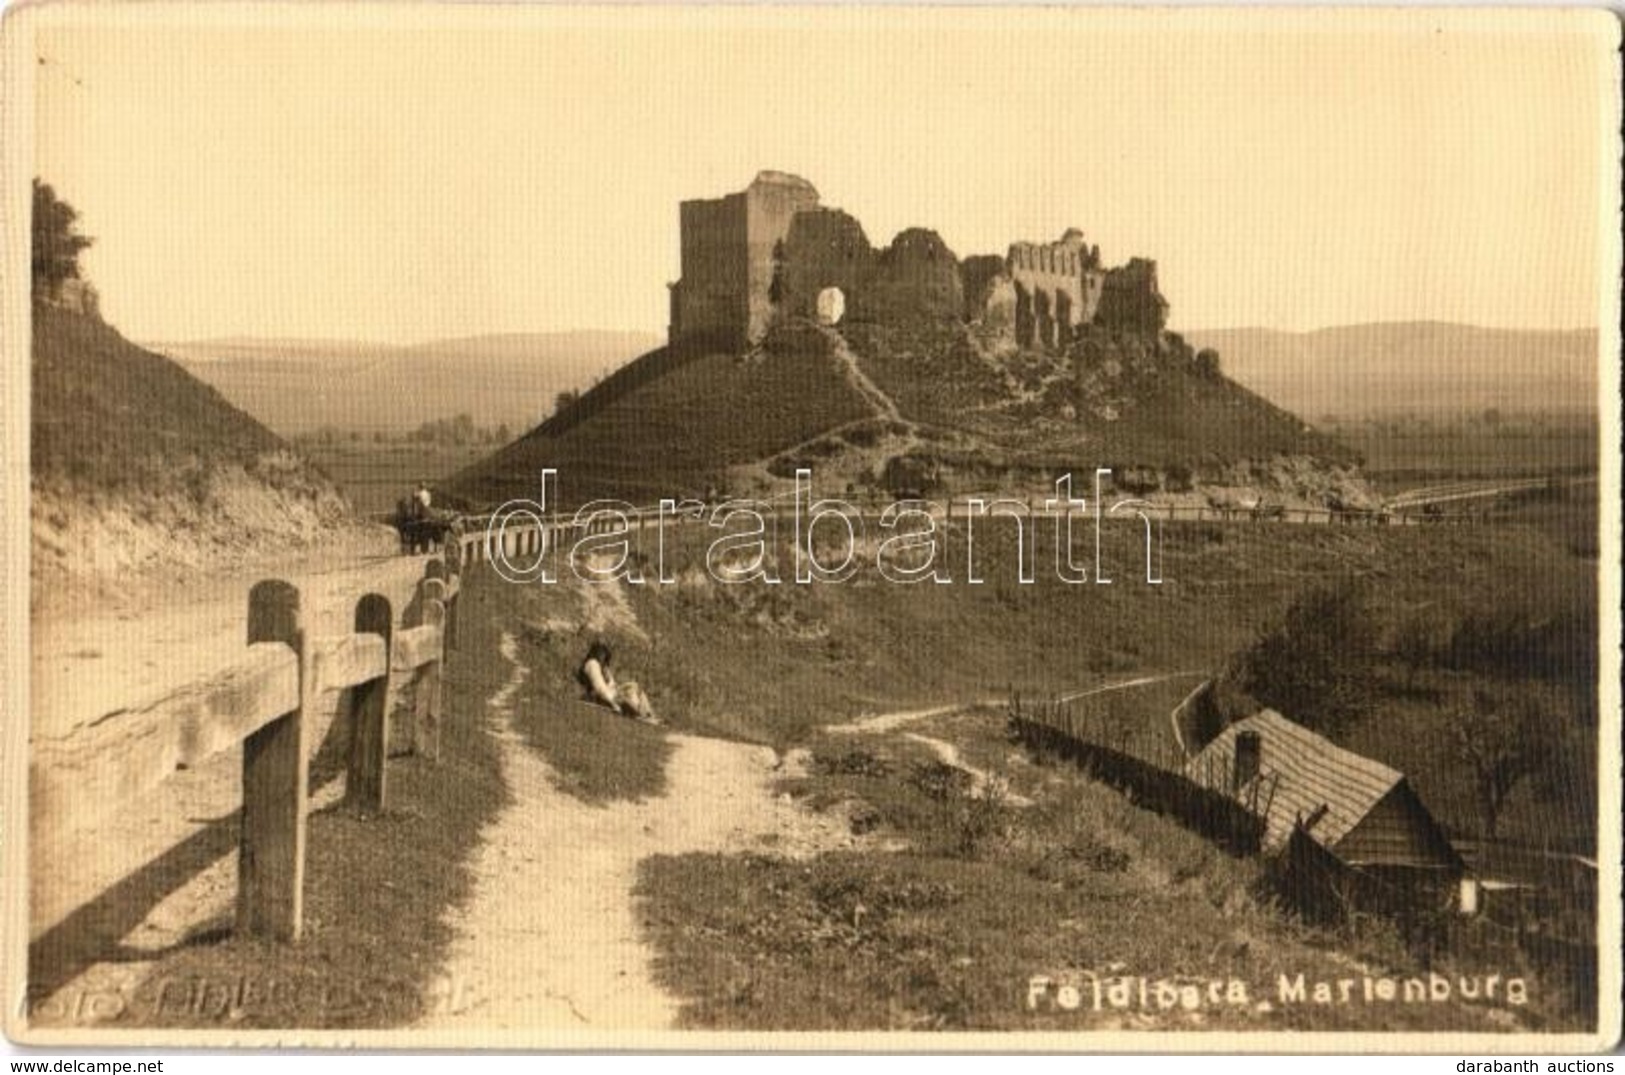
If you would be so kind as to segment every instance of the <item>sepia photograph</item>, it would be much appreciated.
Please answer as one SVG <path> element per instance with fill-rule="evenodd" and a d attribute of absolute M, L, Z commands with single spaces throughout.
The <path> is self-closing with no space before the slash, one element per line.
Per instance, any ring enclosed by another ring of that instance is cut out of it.
<path fill-rule="evenodd" d="M 1577 1054 L 1613 1050 L 1620 1039 L 1620 20 L 1597 10 L 193 3 L 45 0 L 4 13 L 4 694 L 0 701 L 0 994 L 7 1038 L 30 1047 Z"/>

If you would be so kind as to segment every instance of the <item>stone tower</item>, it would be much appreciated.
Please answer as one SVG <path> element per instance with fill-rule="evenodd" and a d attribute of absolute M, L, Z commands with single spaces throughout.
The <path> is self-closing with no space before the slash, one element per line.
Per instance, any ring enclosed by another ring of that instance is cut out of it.
<path fill-rule="evenodd" d="M 772 315 L 772 289 L 776 252 L 787 235 L 795 213 L 819 207 L 819 192 L 805 179 L 782 172 L 762 171 L 745 190 L 719 198 L 685 201 L 680 205 L 681 279 L 671 287 L 670 341 L 706 339 L 731 348 L 743 348 L 762 339 Z"/>

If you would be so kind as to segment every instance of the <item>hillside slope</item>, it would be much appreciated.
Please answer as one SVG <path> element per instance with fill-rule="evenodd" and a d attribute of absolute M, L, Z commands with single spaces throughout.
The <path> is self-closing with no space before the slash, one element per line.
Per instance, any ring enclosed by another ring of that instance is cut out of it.
<path fill-rule="evenodd" d="M 1303 415 L 1357 416 L 1401 412 L 1468 413 L 1495 407 L 1506 411 L 1595 409 L 1598 380 L 1598 335 L 1594 329 L 1547 331 L 1495 329 L 1435 322 L 1354 324 L 1300 333 L 1253 328 L 1191 331 L 1185 334 L 1195 346 L 1216 348 L 1224 357 L 1226 372 L 1248 387 Z"/>
<path fill-rule="evenodd" d="M 1214 478 L 1229 463 L 1291 455 L 1309 456 L 1337 466 L 1356 462 L 1352 452 L 1304 425 L 1301 420 L 1197 361 L 1195 351 L 1176 336 L 1082 328 L 1063 353 L 989 350 L 975 334 L 952 322 L 852 325 L 844 328 L 863 364 L 909 417 L 922 422 L 970 431 L 1006 456 L 1041 466 L 1095 464 L 1147 468 L 1187 467 L 1198 477 Z"/>
<path fill-rule="evenodd" d="M 1011 484 L 1042 488 L 1059 472 L 1090 473 L 1096 465 L 1114 467 L 1124 488 L 1193 495 L 1193 486 L 1263 486 L 1277 494 L 1312 500 L 1334 489 L 1348 497 L 1353 453 L 1199 362 L 1178 337 L 1086 330 L 1062 354 L 991 348 L 963 323 L 922 319 L 850 322 L 836 329 L 792 317 L 775 326 L 759 348 L 742 356 L 709 350 L 662 348 L 637 359 L 516 442 L 451 479 L 450 492 L 473 506 L 538 495 L 543 467 L 558 468 L 566 504 L 609 495 L 637 502 L 724 490 L 736 494 L 780 491 L 798 466 L 813 468 L 820 488 L 885 491 L 923 485 L 941 492 Z"/>
<path fill-rule="evenodd" d="M 330 482 L 297 457 L 278 437 L 170 360 L 137 347 L 100 319 L 38 304 L 33 314 L 31 451 L 33 564 L 36 581 L 64 575 L 106 575 L 132 568 L 166 565 L 200 566 L 285 545 L 306 544 L 345 526 L 349 509 Z"/>

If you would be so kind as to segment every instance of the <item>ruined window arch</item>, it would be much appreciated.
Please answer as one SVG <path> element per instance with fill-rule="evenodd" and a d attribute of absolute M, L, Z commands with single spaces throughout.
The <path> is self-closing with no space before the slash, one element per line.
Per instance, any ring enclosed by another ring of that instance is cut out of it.
<path fill-rule="evenodd" d="M 819 292 L 816 302 L 816 313 L 818 322 L 825 325 L 838 325 L 844 316 L 846 302 L 844 293 L 839 287 L 826 287 Z"/>

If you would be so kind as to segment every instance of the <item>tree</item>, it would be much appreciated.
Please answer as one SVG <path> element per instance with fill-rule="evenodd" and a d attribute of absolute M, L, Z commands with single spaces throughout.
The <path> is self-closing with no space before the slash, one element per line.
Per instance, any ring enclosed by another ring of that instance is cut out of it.
<path fill-rule="evenodd" d="M 1315 731 L 1334 736 L 1367 712 L 1373 703 L 1372 681 L 1377 650 L 1375 626 L 1356 592 L 1350 586 L 1314 589 L 1295 600 L 1276 625 L 1261 634 L 1252 646 L 1233 660 L 1224 678 L 1262 704 Z"/>
<path fill-rule="evenodd" d="M 580 400 L 581 396 L 580 390 L 571 390 L 560 391 L 555 398 L 554 414 L 562 414 Z"/>
<path fill-rule="evenodd" d="M 36 300 L 56 299 L 65 280 L 81 278 L 79 255 L 94 242 L 77 231 L 78 212 L 70 205 L 57 197 L 52 187 L 36 178 L 33 183 L 32 228 L 32 279 L 33 295 Z"/>
<path fill-rule="evenodd" d="M 1483 689 L 1475 690 L 1472 705 L 1458 713 L 1452 727 L 1455 754 L 1472 772 L 1485 838 L 1494 838 L 1507 798 L 1525 779 L 1545 773 L 1555 758 L 1554 732 L 1560 730 L 1543 719 L 1538 706 L 1527 697 L 1499 698 Z"/>

